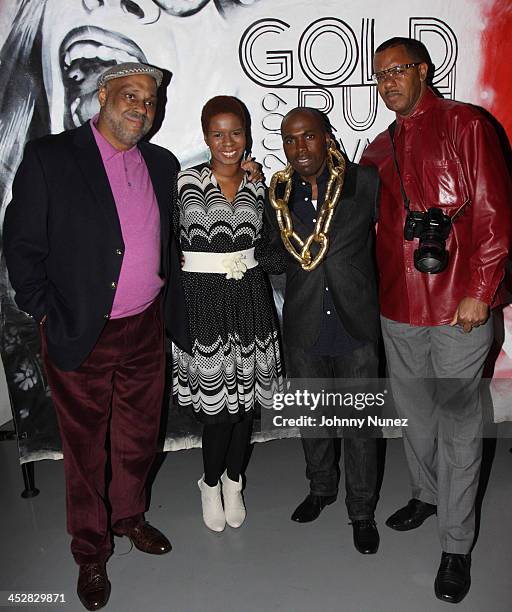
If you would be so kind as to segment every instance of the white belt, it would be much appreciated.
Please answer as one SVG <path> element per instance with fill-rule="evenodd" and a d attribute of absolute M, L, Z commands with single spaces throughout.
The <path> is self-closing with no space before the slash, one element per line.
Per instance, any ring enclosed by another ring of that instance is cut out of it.
<path fill-rule="evenodd" d="M 247 270 L 257 266 L 258 262 L 254 257 L 254 248 L 245 250 L 227 253 L 221 253 L 193 252 L 187 251 L 183 253 L 184 257 L 184 263 L 182 270 L 186 272 L 205 273 L 212 273 L 225 274 L 226 278 L 238 280 L 242 278 Z"/>

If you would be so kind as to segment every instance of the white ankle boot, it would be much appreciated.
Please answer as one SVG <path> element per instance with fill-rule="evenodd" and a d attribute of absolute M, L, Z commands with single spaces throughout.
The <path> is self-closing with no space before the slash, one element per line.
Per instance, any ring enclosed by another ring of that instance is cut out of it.
<path fill-rule="evenodd" d="M 205 525 L 210 529 L 216 532 L 221 532 L 225 529 L 226 519 L 222 503 L 220 482 L 215 487 L 211 487 L 204 482 L 204 474 L 198 482 L 198 486 L 201 492 L 202 512 Z"/>
<path fill-rule="evenodd" d="M 242 490 L 242 480 L 240 475 L 238 482 L 232 481 L 228 476 L 226 470 L 221 477 L 222 487 L 222 491 L 224 502 L 224 509 L 226 522 L 233 528 L 239 528 L 243 523 L 246 516 L 246 511 L 241 492 Z"/>

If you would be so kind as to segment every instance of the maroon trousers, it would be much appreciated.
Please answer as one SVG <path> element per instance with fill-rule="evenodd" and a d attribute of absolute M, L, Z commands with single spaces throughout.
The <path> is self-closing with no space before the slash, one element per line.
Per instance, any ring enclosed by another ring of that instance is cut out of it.
<path fill-rule="evenodd" d="M 58 419 L 63 448 L 66 488 L 68 532 L 72 535 L 71 551 L 77 563 L 104 562 L 111 554 L 111 526 L 117 534 L 142 522 L 145 509 L 145 482 L 156 453 L 156 445 L 160 422 L 164 379 L 165 360 L 163 330 L 160 299 L 140 314 L 107 322 L 92 352 L 78 369 L 67 372 L 57 369 L 48 357 L 44 329 L 42 335 L 42 351 L 47 376 Z M 106 491 L 106 469 L 110 459 L 111 481 Z"/>

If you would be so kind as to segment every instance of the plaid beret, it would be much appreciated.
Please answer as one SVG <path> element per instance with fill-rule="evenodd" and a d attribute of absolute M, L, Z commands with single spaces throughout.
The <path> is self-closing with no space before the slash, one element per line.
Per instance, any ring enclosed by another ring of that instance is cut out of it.
<path fill-rule="evenodd" d="M 127 62 L 114 65 L 101 74 L 97 83 L 99 88 L 103 87 L 110 80 L 123 77 L 141 74 L 151 76 L 155 81 L 158 87 L 162 84 L 163 74 L 158 68 L 145 64 L 133 62 Z"/>

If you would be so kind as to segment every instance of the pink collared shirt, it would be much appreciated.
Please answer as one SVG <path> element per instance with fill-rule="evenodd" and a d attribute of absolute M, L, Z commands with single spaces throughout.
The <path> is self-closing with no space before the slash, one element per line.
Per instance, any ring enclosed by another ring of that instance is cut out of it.
<path fill-rule="evenodd" d="M 143 311 L 155 300 L 165 281 L 159 276 L 160 262 L 160 214 L 153 187 L 146 164 L 138 148 L 134 146 L 126 151 L 120 151 L 110 144 L 96 128 L 97 114 L 90 123 L 107 175 L 116 206 L 121 228 L 124 245 L 123 259 L 110 317 L 116 319 L 135 315 Z"/>

